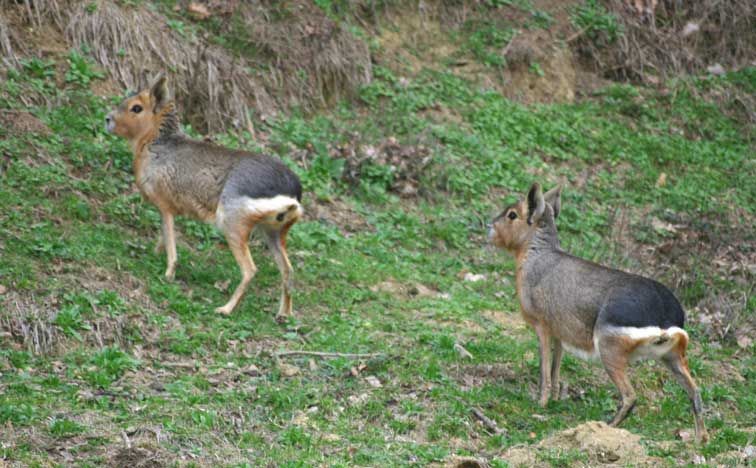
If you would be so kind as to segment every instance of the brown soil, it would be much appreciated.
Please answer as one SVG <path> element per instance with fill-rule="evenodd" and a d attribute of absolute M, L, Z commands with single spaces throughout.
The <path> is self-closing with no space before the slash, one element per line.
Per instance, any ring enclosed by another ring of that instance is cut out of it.
<path fill-rule="evenodd" d="M 355 211 L 351 205 L 341 200 L 333 199 L 327 202 L 316 200 L 305 207 L 305 219 L 310 220 L 316 220 L 327 223 L 339 228 L 345 236 L 349 236 L 355 233 L 371 229 L 363 215 Z"/>
<path fill-rule="evenodd" d="M 48 136 L 52 133 L 49 127 L 40 120 L 27 111 L 7 109 L 0 109 L 0 127 L 7 131 L 11 134 L 21 136 L 30 133 L 36 134 L 44 136 Z"/>
<path fill-rule="evenodd" d="M 122 448 L 115 453 L 109 462 L 109 466 L 113 468 L 162 468 L 169 465 L 157 448 L 146 445 L 141 447 L 134 447 Z"/>
<path fill-rule="evenodd" d="M 646 455 L 640 441 L 640 437 L 625 430 L 612 427 L 603 422 L 591 421 L 570 429 L 559 432 L 530 447 L 517 446 L 509 449 L 503 457 L 511 466 L 518 467 L 524 466 L 531 467 L 551 467 L 550 463 L 542 458 L 540 454 L 548 454 L 563 451 L 579 452 L 588 457 L 590 466 L 625 466 L 648 467 L 657 466 L 658 461 Z M 578 465 L 585 465 L 583 461 Z"/>

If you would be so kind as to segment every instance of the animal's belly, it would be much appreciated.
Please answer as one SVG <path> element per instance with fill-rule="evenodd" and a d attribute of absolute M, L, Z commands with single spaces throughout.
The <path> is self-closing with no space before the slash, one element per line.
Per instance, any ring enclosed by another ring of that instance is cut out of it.
<path fill-rule="evenodd" d="M 195 193 L 193 188 L 185 187 L 176 187 L 174 184 L 146 179 L 139 184 L 140 190 L 145 197 L 162 211 L 167 211 L 175 215 L 188 216 L 206 222 L 213 222 L 215 218 L 215 213 L 217 205 L 217 197 L 208 196 L 204 193 Z"/>

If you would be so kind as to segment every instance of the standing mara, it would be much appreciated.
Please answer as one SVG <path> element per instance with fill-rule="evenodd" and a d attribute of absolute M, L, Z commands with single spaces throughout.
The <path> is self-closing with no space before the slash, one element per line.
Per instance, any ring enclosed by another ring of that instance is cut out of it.
<path fill-rule="evenodd" d="M 559 374 L 563 347 L 580 357 L 599 359 L 622 395 L 622 404 L 610 424 L 617 426 L 626 418 L 636 403 L 635 393 L 627 375 L 628 365 L 634 360 L 650 358 L 662 361 L 688 393 L 695 418 L 696 441 L 705 442 L 709 438 L 703 421 L 701 395 L 690 374 L 686 353 L 689 338 L 684 329 L 685 313 L 670 290 L 654 280 L 605 267 L 573 256 L 561 249 L 555 222 L 561 212 L 560 186 L 543 194 L 539 183 L 534 183 L 525 199 L 509 206 L 494 220 L 490 233 L 491 241 L 498 247 L 506 250 L 515 257 L 517 292 L 524 320 L 534 328 L 538 338 L 540 354 L 540 405 L 546 405 L 550 396 L 555 399 L 559 394 Z"/>
<path fill-rule="evenodd" d="M 170 99 L 164 75 L 160 75 L 151 87 L 127 98 L 105 118 L 107 130 L 128 140 L 133 153 L 133 168 L 137 185 L 143 196 L 157 207 L 162 217 L 162 232 L 155 247 L 157 252 L 165 250 L 167 255 L 166 278 L 173 279 L 177 260 L 174 230 L 174 216 L 183 215 L 215 224 L 223 233 L 241 271 L 241 281 L 227 303 L 215 309 L 219 314 L 230 314 L 239 303 L 256 271 L 248 246 L 250 232 L 259 227 L 282 275 L 282 290 L 278 318 L 292 313 L 291 297 L 292 269 L 286 251 L 286 236 L 291 227 L 302 216 L 301 201 L 302 189 L 298 177 L 279 160 L 271 156 L 230 149 L 189 138 L 180 132 L 174 101 Z"/>

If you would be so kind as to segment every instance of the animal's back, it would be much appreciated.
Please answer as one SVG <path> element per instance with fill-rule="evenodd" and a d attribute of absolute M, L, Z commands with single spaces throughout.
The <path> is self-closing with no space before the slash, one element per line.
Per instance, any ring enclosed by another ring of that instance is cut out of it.
<path fill-rule="evenodd" d="M 207 142 L 199 141 L 177 135 L 150 146 L 146 163 L 142 171 L 141 184 L 146 195 L 157 204 L 167 204 L 174 213 L 193 216 L 206 221 L 212 220 L 222 196 L 258 198 L 269 198 L 279 195 L 286 195 L 301 200 L 301 186 L 296 175 L 278 159 L 267 155 L 228 149 Z"/>
<path fill-rule="evenodd" d="M 542 317 L 554 326 L 550 327 L 555 335 L 573 347 L 589 352 L 594 348 L 593 338 L 595 330 L 601 327 L 645 327 L 652 326 L 664 329 L 675 326 L 683 329 L 684 312 L 672 293 L 664 286 L 653 280 L 606 267 L 568 254 L 562 251 L 552 251 L 534 257 L 532 261 L 528 260 L 524 266 L 523 307 L 525 313 Z"/>

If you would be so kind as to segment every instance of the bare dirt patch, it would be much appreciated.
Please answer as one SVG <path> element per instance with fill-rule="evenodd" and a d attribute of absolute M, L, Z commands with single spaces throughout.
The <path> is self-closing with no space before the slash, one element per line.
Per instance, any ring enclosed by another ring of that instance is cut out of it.
<path fill-rule="evenodd" d="M 305 207 L 305 219 L 316 220 L 330 224 L 339 228 L 346 237 L 358 232 L 363 232 L 370 229 L 369 225 L 363 215 L 353 209 L 351 205 L 339 199 L 333 199 L 326 202 L 317 200 Z"/>
<path fill-rule="evenodd" d="M 521 314 L 518 312 L 509 312 L 494 310 L 484 310 L 480 314 L 488 320 L 501 326 L 509 333 L 519 335 L 527 332 L 528 326 L 523 319 Z"/>
<path fill-rule="evenodd" d="M 37 134 L 43 136 L 48 136 L 52 134 L 51 129 L 40 120 L 29 112 L 22 110 L 4 109 L 0 109 L 0 126 L 11 134 L 21 136 L 30 133 Z"/>
<path fill-rule="evenodd" d="M 113 468 L 122 468 L 126 467 L 137 468 L 162 468 L 168 465 L 169 461 L 163 452 L 156 447 L 144 443 L 141 447 L 124 447 L 117 451 L 112 457 L 109 462 L 109 466 Z"/>
<path fill-rule="evenodd" d="M 570 429 L 559 432 L 530 447 L 516 446 L 507 450 L 503 457 L 513 466 L 542 467 L 548 467 L 552 466 L 547 458 L 554 453 L 572 452 L 582 454 L 588 458 L 588 464 L 592 466 L 657 466 L 658 461 L 646 455 L 640 441 L 640 437 L 626 430 L 611 427 L 603 422 L 591 421 Z M 580 461 L 581 466 L 586 462 Z"/>

